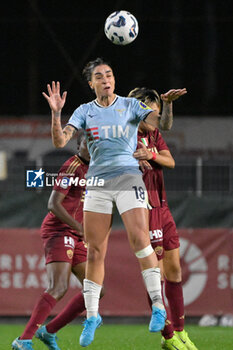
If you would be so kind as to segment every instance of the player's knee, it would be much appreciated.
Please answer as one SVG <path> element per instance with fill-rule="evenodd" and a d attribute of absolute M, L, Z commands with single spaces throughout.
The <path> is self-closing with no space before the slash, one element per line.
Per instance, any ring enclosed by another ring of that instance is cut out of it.
<path fill-rule="evenodd" d="M 173 282 L 181 282 L 182 278 L 182 276 L 181 267 L 178 265 L 174 265 L 172 266 L 165 272 L 165 276 L 168 281 Z"/>
<path fill-rule="evenodd" d="M 52 288 L 48 288 L 46 291 L 46 292 L 54 297 L 57 301 L 61 299 L 62 299 L 62 298 L 66 293 L 68 289 L 68 285 L 69 284 L 65 283 L 64 284 L 56 286 L 55 286 Z"/>
<path fill-rule="evenodd" d="M 105 256 L 104 252 L 102 252 L 102 250 L 97 247 L 93 246 L 89 246 L 88 249 L 88 261 L 95 262 L 102 261 L 104 260 L 104 256 Z"/>
<path fill-rule="evenodd" d="M 147 233 L 146 235 L 144 231 L 139 232 L 141 233 L 135 233 L 137 234 L 133 235 L 133 239 L 131 240 L 131 244 L 133 249 L 135 253 L 143 249 L 149 245 L 150 245 L 149 234 Z"/>

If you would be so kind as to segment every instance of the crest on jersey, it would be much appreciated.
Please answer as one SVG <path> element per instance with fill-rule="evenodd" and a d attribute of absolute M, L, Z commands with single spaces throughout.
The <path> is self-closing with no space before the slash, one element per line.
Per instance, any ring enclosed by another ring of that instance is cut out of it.
<path fill-rule="evenodd" d="M 127 109 L 115 109 L 119 114 L 121 117 L 123 114 L 123 112 Z"/>
<path fill-rule="evenodd" d="M 161 246 L 157 246 L 154 250 L 157 255 L 160 256 L 163 254 L 163 247 Z"/>
<path fill-rule="evenodd" d="M 73 258 L 73 250 L 69 249 L 68 249 L 66 253 L 67 253 L 68 258 L 71 259 Z"/>

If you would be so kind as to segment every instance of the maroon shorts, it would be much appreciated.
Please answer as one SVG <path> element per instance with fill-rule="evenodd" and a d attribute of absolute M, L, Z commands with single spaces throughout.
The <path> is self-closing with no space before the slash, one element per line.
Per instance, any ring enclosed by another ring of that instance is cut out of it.
<path fill-rule="evenodd" d="M 157 207 L 149 210 L 149 224 L 150 236 L 151 244 L 157 255 L 158 261 L 164 257 L 164 250 L 172 250 L 177 248 L 180 246 L 178 233 L 177 230 L 176 225 L 169 209 L 166 205 L 165 207 Z"/>
<path fill-rule="evenodd" d="M 43 243 L 45 251 L 46 264 L 54 262 L 67 262 L 74 266 L 81 263 L 85 262 L 87 258 L 87 251 L 86 244 L 78 237 L 66 231 L 65 233 L 57 232 L 51 232 L 51 234 L 42 232 L 41 236 Z"/>

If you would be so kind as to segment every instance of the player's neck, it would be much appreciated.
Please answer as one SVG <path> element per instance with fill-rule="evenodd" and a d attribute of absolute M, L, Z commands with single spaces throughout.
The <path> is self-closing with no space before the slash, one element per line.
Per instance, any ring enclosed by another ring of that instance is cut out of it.
<path fill-rule="evenodd" d="M 96 102 L 100 105 L 104 107 L 110 106 L 115 100 L 116 98 L 116 94 L 112 94 L 111 96 L 99 96 L 96 98 Z"/>

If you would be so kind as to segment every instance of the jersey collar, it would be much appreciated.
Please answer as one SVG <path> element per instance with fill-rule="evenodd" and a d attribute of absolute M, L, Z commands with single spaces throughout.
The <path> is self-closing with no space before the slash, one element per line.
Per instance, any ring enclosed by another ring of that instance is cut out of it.
<path fill-rule="evenodd" d="M 99 104 L 97 100 L 98 99 L 94 100 L 94 102 L 98 107 L 104 108 L 107 108 L 111 106 L 115 103 L 118 98 L 117 94 L 114 100 L 113 100 L 111 104 L 105 107 Z"/>

